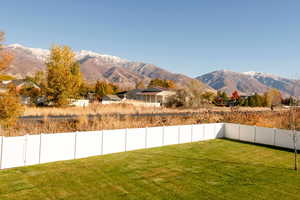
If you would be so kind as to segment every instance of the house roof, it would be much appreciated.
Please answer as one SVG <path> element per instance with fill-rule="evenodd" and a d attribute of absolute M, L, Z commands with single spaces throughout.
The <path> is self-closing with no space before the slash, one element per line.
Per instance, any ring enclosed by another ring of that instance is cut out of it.
<path fill-rule="evenodd" d="M 14 80 L 6 81 L 1 81 L 0 84 L 0 88 L 8 88 L 9 85 L 13 84 L 15 86 L 25 85 L 29 85 L 34 87 L 36 88 L 40 88 L 39 86 L 34 83 L 34 82 L 23 79 L 18 79 Z"/>
<path fill-rule="evenodd" d="M 144 89 L 142 90 L 143 94 L 145 92 L 160 92 L 170 90 L 165 88 L 159 87 L 153 87 L 155 88 L 150 88 Z"/>
<path fill-rule="evenodd" d="M 116 95 L 106 95 L 102 98 L 104 99 L 115 100 L 119 100 L 120 102 L 121 98 Z"/>

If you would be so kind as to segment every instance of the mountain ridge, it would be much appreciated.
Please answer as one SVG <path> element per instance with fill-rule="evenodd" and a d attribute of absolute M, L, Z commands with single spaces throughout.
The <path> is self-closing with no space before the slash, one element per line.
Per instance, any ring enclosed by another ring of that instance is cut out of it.
<path fill-rule="evenodd" d="M 135 87 L 136 83 L 142 81 L 146 84 L 150 82 L 151 79 L 156 78 L 173 80 L 178 86 L 185 86 L 195 79 L 182 74 L 170 72 L 155 65 L 142 62 L 131 61 L 115 56 L 108 55 L 86 50 L 75 52 L 75 57 L 81 65 L 81 70 L 86 80 L 90 82 L 94 82 L 98 80 L 103 80 L 118 84 L 125 88 L 128 87 Z M 13 76 L 17 78 L 22 78 L 34 75 L 36 71 L 41 71 L 46 69 L 45 63 L 50 54 L 50 51 L 46 49 L 34 48 L 26 47 L 19 44 L 12 44 L 4 47 L 4 50 L 12 52 L 15 58 L 10 66 L 5 71 L 6 74 Z M 203 90 L 214 90 L 200 81 L 199 82 Z"/>
<path fill-rule="evenodd" d="M 284 97 L 291 96 L 300 96 L 300 85 L 299 81 L 295 80 L 268 73 L 249 71 L 251 72 L 236 72 L 228 70 L 217 70 L 197 77 L 195 78 L 205 83 L 216 90 L 220 90 L 230 94 L 235 90 L 239 91 L 242 94 L 246 95 L 250 95 L 254 93 L 263 93 L 272 88 L 278 89 Z"/>

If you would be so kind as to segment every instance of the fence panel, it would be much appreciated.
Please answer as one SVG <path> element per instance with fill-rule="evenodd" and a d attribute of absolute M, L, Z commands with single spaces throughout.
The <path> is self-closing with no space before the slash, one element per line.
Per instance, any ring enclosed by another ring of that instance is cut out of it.
<path fill-rule="evenodd" d="M 24 156 L 25 144 L 25 138 L 24 136 L 20 136 L 18 137 L 4 137 L 3 139 L 3 143 L 2 162 L 2 169 L 7 168 L 17 167 L 20 166 L 24 166 L 25 154 Z"/>
<path fill-rule="evenodd" d="M 25 161 L 25 165 L 32 165 L 37 164 L 39 163 L 40 145 L 40 135 L 29 135 L 24 137 L 26 138 L 27 137 L 26 148 Z"/>
<path fill-rule="evenodd" d="M 240 137 L 240 140 L 243 141 L 251 142 L 255 142 L 255 134 L 256 128 L 254 126 L 240 125 L 240 135 L 239 133 Z"/>
<path fill-rule="evenodd" d="M 256 140 L 255 138 L 256 143 L 262 144 L 273 145 L 274 145 L 275 139 L 274 141 L 275 137 L 274 130 L 273 128 L 257 127 L 256 128 Z"/>
<path fill-rule="evenodd" d="M 146 139 L 146 134 L 145 136 L 146 130 L 145 128 L 139 128 L 137 129 L 128 129 L 127 136 L 127 145 L 126 149 L 127 151 L 132 150 L 141 149 L 145 148 L 146 144 L 145 145 Z"/>
<path fill-rule="evenodd" d="M 41 140 L 41 149 L 40 162 L 43 163 L 55 161 L 65 160 L 74 159 L 75 145 L 75 133 L 62 133 L 58 134 L 48 134 L 42 135 Z"/>
<path fill-rule="evenodd" d="M 225 125 L 222 123 L 217 123 L 213 124 L 215 125 L 215 138 L 223 138 L 224 136 L 225 129 Z"/>
<path fill-rule="evenodd" d="M 164 128 L 164 144 L 162 145 L 167 145 L 178 144 L 179 142 L 179 130 L 178 126 L 169 126 Z"/>
<path fill-rule="evenodd" d="M 76 135 L 76 148 L 74 157 L 77 158 L 82 158 L 92 156 L 101 155 L 102 151 L 102 146 L 101 148 L 102 142 L 102 131 L 91 131 L 87 132 L 77 132 Z"/>
<path fill-rule="evenodd" d="M 3 146 L 2 146 L 4 138 L 3 140 L 3 138 L 5 137 L 1 136 L 0 137 L 0 169 L 2 169 L 3 158 L 3 154 L 1 153 L 3 153 L 2 148 L 3 150 Z M 1 132 L 1 128 L 0 126 L 0 130 Z"/>
<path fill-rule="evenodd" d="M 300 131 L 297 131 L 296 134 L 297 135 L 296 138 L 296 146 L 299 151 L 300 149 Z"/>
<path fill-rule="evenodd" d="M 193 125 L 193 138 L 192 140 L 193 142 L 200 141 L 204 140 L 204 125 L 202 124 L 198 125 Z"/>
<path fill-rule="evenodd" d="M 239 124 L 235 124 L 227 123 L 225 125 L 225 137 L 229 139 L 239 140 Z"/>
<path fill-rule="evenodd" d="M 277 129 L 275 135 L 276 133 L 275 140 L 275 145 L 280 147 L 289 148 L 294 148 L 293 136 L 293 132 L 291 131 L 279 129 Z"/>
<path fill-rule="evenodd" d="M 179 143 L 187 143 L 192 141 L 192 126 L 190 125 L 183 125 L 185 126 L 181 126 L 179 127 L 180 131 L 179 138 Z"/>
<path fill-rule="evenodd" d="M 215 124 L 204 124 L 204 140 L 215 139 L 216 137 L 216 129 Z"/>
<path fill-rule="evenodd" d="M 119 129 L 117 130 L 107 130 L 103 131 L 103 154 L 107 154 L 120 152 L 124 152 L 125 150 L 126 129 Z"/>
<path fill-rule="evenodd" d="M 1 148 L 1 138 L 0 141 L 0 155 L 2 155 L 2 162 L 0 167 L 4 168 L 8 168 L 62 160 L 87 157 L 96 155 L 113 153 L 146 148 L 157 147 L 167 145 L 212 139 L 222 137 L 244 141 L 277 146 L 294 149 L 292 131 L 269 128 L 248 126 L 236 124 L 227 124 L 217 123 L 215 124 L 206 124 L 147 128 L 143 129 L 125 129 L 101 131 L 96 131 L 72 133 L 66 133 L 42 135 L 33 135 L 14 137 L 4 137 L 3 144 Z M 300 132 L 297 132 L 297 148 L 300 149 Z"/>
<path fill-rule="evenodd" d="M 161 127 L 150 127 L 152 128 L 147 128 L 147 137 L 146 139 L 147 143 L 146 147 L 149 148 L 155 147 L 159 147 L 163 145 L 163 129 L 165 128 Z"/>

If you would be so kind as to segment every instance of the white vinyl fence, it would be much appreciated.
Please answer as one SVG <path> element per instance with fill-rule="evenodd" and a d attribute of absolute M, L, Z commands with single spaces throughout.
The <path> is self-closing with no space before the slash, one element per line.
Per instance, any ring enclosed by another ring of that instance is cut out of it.
<path fill-rule="evenodd" d="M 224 126 L 221 122 L 214 124 L 187 125 L 179 126 L 171 126 L 144 128 L 111 130 L 65 133 L 33 135 L 29 135 L 14 137 L 0 137 L 0 169 L 31 165 L 56 161 L 74 159 L 107 154 L 147 148 L 158 147 L 168 145 L 185 143 L 211 139 L 220 138 L 224 137 Z"/>
<path fill-rule="evenodd" d="M 175 144 L 179 144 L 220 138 L 225 138 L 253 143 L 269 145 L 293 149 L 294 145 L 293 138 L 294 132 L 286 130 L 234 124 L 226 123 L 215 123 L 211 124 L 186 125 L 129 129 L 109 130 L 52 134 L 30 135 L 14 137 L 0 137 L 0 169 L 31 165 L 56 161 L 74 159 L 106 154 L 129 151 L 139 149 L 149 148 Z M 296 144 L 298 149 L 300 149 L 300 132 L 296 132 Z"/>
<path fill-rule="evenodd" d="M 285 130 L 281 129 L 252 126 L 227 123 L 223 125 L 225 126 L 224 137 L 225 138 L 242 141 L 259 144 L 269 145 L 274 146 L 291 149 L 294 149 L 294 139 L 293 137 L 295 133 L 296 139 L 296 146 L 299 151 L 300 147 L 300 132 L 296 131 Z"/>

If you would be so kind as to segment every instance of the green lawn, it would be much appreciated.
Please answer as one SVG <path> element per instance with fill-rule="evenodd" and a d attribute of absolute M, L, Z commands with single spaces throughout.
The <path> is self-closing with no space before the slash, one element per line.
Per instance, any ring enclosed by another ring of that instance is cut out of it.
<path fill-rule="evenodd" d="M 110 200 L 117 199 L 134 199 L 138 200 L 147 199 L 213 199 L 281 199 L 300 199 L 300 177 L 293 169 L 293 153 L 259 146 L 219 139 L 209 141 L 163 147 L 95 157 L 84 159 L 60 162 L 6 170 L 0 171 L 0 200 L 13 199 L 19 200 L 26 199 L 34 200 L 57 199 L 67 199 L 71 200 L 84 199 L 106 199 Z"/>

